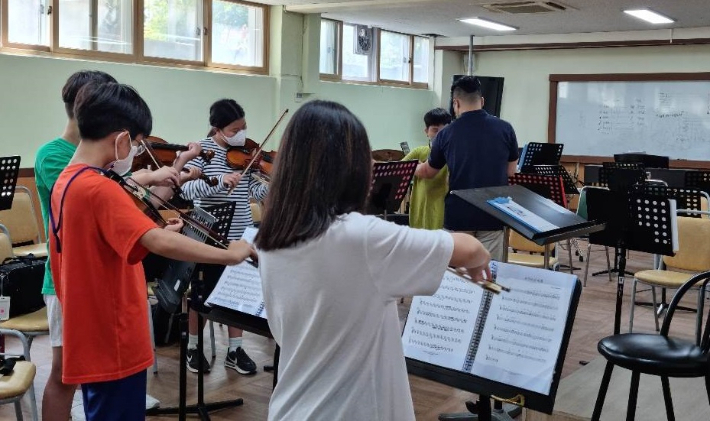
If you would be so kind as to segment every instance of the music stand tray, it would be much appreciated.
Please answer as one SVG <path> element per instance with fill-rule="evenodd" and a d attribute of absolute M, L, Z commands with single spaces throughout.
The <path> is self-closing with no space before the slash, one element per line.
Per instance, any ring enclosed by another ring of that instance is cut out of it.
<path fill-rule="evenodd" d="M 529 240 L 539 245 L 544 245 L 602 230 L 605 224 L 585 220 L 574 213 L 535 193 L 520 185 L 512 185 L 452 191 L 452 193 L 496 218 Z M 493 206 L 487 201 L 500 197 L 508 197 L 534 214 L 558 227 L 558 228 L 542 232 L 537 231 L 513 217 Z"/>
<path fill-rule="evenodd" d="M 375 163 L 373 166 L 373 175 L 369 200 L 368 201 L 366 213 L 373 215 L 384 215 L 384 219 L 387 219 L 387 214 L 395 213 L 399 208 L 409 188 L 418 164 L 417 160 L 400 161 L 381 163 Z"/>
<path fill-rule="evenodd" d="M 19 156 L 0 157 L 0 210 L 6 210 L 11 208 L 14 197 L 16 185 L 18 180 L 21 157 Z"/>

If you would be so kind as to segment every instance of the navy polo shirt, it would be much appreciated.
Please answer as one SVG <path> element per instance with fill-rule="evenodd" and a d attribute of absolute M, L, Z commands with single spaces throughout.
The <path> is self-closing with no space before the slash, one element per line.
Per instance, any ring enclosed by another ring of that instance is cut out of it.
<path fill-rule="evenodd" d="M 508 185 L 508 163 L 518 159 L 518 146 L 515 132 L 509 123 L 489 114 L 484 110 L 464 112 L 453 122 L 441 130 L 433 141 L 428 162 L 431 167 L 440 169 L 447 165 L 449 170 L 449 191 L 477 188 Z M 504 224 L 476 207 L 449 193 L 445 199 L 445 209 L 444 228 L 454 231 L 493 231 L 502 229 Z"/>

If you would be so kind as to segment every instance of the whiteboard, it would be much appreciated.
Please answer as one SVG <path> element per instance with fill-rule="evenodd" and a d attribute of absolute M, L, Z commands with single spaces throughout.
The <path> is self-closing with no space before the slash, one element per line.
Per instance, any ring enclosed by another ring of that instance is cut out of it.
<path fill-rule="evenodd" d="M 667 156 L 673 159 L 710 160 L 710 81 L 686 81 L 562 82 L 558 83 L 557 96 L 555 142 L 564 144 L 564 155 L 601 156 L 611 156 L 617 153 L 638 152 Z"/>

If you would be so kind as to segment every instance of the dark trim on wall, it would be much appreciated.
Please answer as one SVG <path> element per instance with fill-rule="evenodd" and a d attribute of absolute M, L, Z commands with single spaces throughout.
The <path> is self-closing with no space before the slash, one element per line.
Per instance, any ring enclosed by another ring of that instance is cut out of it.
<path fill-rule="evenodd" d="M 19 171 L 18 176 L 22 178 L 31 178 L 35 177 L 34 168 L 20 168 Z"/>
<path fill-rule="evenodd" d="M 481 52 L 504 51 L 529 50 L 549 50 L 570 49 L 593 48 L 637 47 L 663 46 L 704 45 L 710 44 L 710 38 L 690 38 L 686 39 L 677 39 L 671 40 L 667 39 L 649 40 L 623 41 L 605 41 L 583 42 L 557 43 L 544 43 L 510 44 L 474 45 L 474 52 Z M 468 45 L 461 45 L 459 46 L 436 46 L 434 50 L 468 52 Z"/>
<path fill-rule="evenodd" d="M 614 162 L 614 157 L 594 156 L 563 155 L 560 161 L 562 163 L 596 164 L 601 164 L 604 162 Z M 670 168 L 681 169 L 710 170 L 710 161 L 698 161 L 690 160 L 674 159 L 670 161 Z"/>

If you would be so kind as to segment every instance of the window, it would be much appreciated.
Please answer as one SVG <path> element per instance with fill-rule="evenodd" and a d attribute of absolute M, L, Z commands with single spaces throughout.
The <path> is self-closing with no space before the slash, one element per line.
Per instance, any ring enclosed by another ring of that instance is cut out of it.
<path fill-rule="evenodd" d="M 366 26 L 340 22 L 322 18 L 320 37 L 320 60 L 319 64 L 321 79 L 333 81 L 377 82 L 383 84 L 391 84 L 421 88 L 428 87 L 429 73 L 430 46 L 428 38 L 372 28 Z"/>
<path fill-rule="evenodd" d="M 124 62 L 169 64 L 226 68 L 244 70 L 255 73 L 266 73 L 268 69 L 268 6 L 237 0 L 0 0 L 0 47 L 46 51 L 62 55 L 80 55 Z"/>
<path fill-rule="evenodd" d="M 373 58 L 375 49 L 374 42 L 374 30 L 363 26 L 347 24 L 343 25 L 342 57 L 343 63 L 342 78 L 346 80 L 363 81 L 374 81 L 372 68 L 375 61 Z"/>
<path fill-rule="evenodd" d="M 3 16 L 6 16 L 6 21 L 4 18 L 3 24 L 7 26 L 7 40 L 2 40 L 9 44 L 17 44 L 30 46 L 49 47 L 50 43 L 50 20 L 49 15 L 51 12 L 50 4 L 51 0 L 6 0 L 7 11 L 3 10 Z"/>
<path fill-rule="evenodd" d="M 207 31 L 203 28 L 202 1 L 196 0 L 144 0 L 144 26 L 143 31 L 144 43 L 143 47 L 145 57 L 151 57 L 187 61 L 203 61 L 203 33 Z"/>
<path fill-rule="evenodd" d="M 430 46 L 428 38 L 414 36 L 413 56 L 412 60 L 413 73 L 412 82 L 415 83 L 427 84 L 429 77 L 429 60 Z"/>
<path fill-rule="evenodd" d="M 131 0 L 59 0 L 59 47 L 73 49 L 129 54 L 133 54 L 133 8 Z"/>
<path fill-rule="evenodd" d="M 338 75 L 339 67 L 339 40 L 340 24 L 336 21 L 322 19 L 321 21 L 320 44 L 320 73 L 323 75 Z"/>
<path fill-rule="evenodd" d="M 379 63 L 380 76 L 380 80 L 385 80 L 403 82 L 409 82 L 410 78 L 410 65 L 411 61 L 410 56 L 411 36 L 385 31 L 381 31 L 380 64 Z"/>
<path fill-rule="evenodd" d="M 231 66 L 250 67 L 265 67 L 264 54 L 265 35 L 264 30 L 264 9 L 260 7 L 249 6 L 232 2 L 227 0 L 217 0 L 213 2 L 212 15 L 212 62 Z"/>

